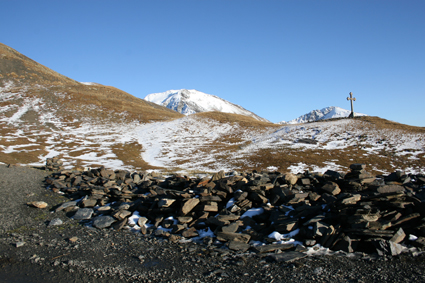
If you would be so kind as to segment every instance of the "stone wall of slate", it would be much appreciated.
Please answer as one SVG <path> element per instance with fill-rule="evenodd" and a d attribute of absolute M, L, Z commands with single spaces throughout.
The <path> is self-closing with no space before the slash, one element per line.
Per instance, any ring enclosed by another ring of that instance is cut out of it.
<path fill-rule="evenodd" d="M 62 169 L 58 160 L 48 160 L 46 165 L 55 170 L 45 181 L 47 187 L 56 192 L 66 194 L 70 201 L 58 206 L 55 211 L 64 210 L 78 220 L 89 223 L 100 229 L 111 228 L 118 230 L 137 225 L 142 233 L 165 237 L 172 241 L 199 236 L 199 230 L 209 228 L 218 240 L 235 250 L 244 251 L 249 249 L 262 253 L 284 250 L 303 253 L 307 247 L 319 244 L 332 250 L 341 250 L 347 252 L 377 253 L 381 255 L 398 255 L 405 247 L 414 246 L 422 250 L 425 246 L 425 175 L 407 175 L 398 171 L 384 176 L 374 176 L 366 172 L 366 164 L 351 164 L 348 174 L 329 170 L 323 174 L 305 172 L 297 174 L 273 172 L 252 172 L 228 175 L 221 171 L 207 178 L 193 178 L 177 175 L 165 177 L 158 173 L 134 172 L 122 170 L 109 170 L 103 167 L 83 171 Z M 291 237 L 303 244 L 298 246 L 292 243 L 276 244 L 276 239 L 268 236 L 274 232 L 282 236 L 281 240 Z M 255 246 L 252 241 L 261 241 L 269 245 Z M 205 237 L 204 242 L 211 245 L 212 237 Z M 139 215 L 136 222 L 128 220 L 135 214 Z M 152 224 L 148 229 L 146 223 Z"/>

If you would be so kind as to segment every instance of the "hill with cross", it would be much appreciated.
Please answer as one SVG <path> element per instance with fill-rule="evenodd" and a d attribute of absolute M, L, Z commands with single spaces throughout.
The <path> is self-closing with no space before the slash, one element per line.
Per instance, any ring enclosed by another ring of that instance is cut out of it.
<path fill-rule="evenodd" d="M 114 87 L 95 84 L 81 83 L 60 74 L 30 59 L 9 47 L 0 43 L 0 163 L 42 166 L 48 157 L 59 156 L 67 169 L 77 166 L 103 166 L 114 169 L 151 170 L 192 173 L 225 170 L 273 170 L 298 172 L 305 170 L 323 172 L 328 169 L 344 171 L 353 163 L 366 163 L 371 172 L 380 173 L 401 170 L 408 172 L 425 172 L 425 128 L 408 126 L 376 117 L 367 116 L 318 121 L 305 124 L 275 124 L 244 115 L 219 112 L 202 112 L 186 116 L 162 106 L 137 98 Z M 341 113 L 335 107 L 333 113 Z"/>

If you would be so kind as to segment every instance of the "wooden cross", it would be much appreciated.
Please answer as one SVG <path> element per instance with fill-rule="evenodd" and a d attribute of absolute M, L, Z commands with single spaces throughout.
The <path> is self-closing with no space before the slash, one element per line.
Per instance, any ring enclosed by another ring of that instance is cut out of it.
<path fill-rule="evenodd" d="M 350 94 L 349 92 L 350 97 L 346 97 L 348 98 L 346 99 L 351 101 L 351 115 L 350 113 L 349 118 L 354 118 L 353 103 L 353 101 L 356 101 L 356 98 L 353 98 L 352 93 L 351 91 Z"/>

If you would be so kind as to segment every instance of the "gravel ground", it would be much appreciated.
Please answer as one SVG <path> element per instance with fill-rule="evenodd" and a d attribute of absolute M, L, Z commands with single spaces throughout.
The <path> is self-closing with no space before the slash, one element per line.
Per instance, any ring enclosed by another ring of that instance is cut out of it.
<path fill-rule="evenodd" d="M 425 282 L 425 255 L 414 257 L 407 255 L 389 258 L 356 254 L 351 257 L 343 255 L 309 257 L 290 263 L 271 262 L 268 257 L 249 252 L 245 253 L 233 252 L 218 245 L 198 243 L 172 243 L 165 239 L 146 236 L 128 231 L 100 230 L 86 227 L 74 220 L 69 219 L 64 212 L 54 213 L 50 210 L 67 199 L 45 189 L 43 182 L 46 172 L 38 169 L 0 165 L 0 199 L 2 203 L 0 210 L 0 282 L 197 282 L 237 282 L 304 282 L 308 281 L 327 282 Z M 26 203 L 31 201 L 45 201 L 49 206 L 44 209 L 30 207 Z M 64 223 L 58 226 L 47 227 L 51 220 L 59 217 Z"/>

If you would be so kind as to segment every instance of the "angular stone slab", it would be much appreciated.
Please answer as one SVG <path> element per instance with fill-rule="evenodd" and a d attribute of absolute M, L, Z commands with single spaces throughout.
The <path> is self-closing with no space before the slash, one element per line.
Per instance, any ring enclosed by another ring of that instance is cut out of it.
<path fill-rule="evenodd" d="M 76 206 L 78 202 L 76 201 L 69 201 L 71 202 L 66 202 L 61 204 L 60 206 L 55 209 L 55 212 L 57 212 L 65 209 L 72 206 Z"/>
<path fill-rule="evenodd" d="M 285 252 L 276 254 L 270 254 L 269 257 L 277 262 L 284 262 L 288 263 L 291 262 L 307 257 L 307 255 L 301 252 L 293 251 L 289 251 Z"/>
<path fill-rule="evenodd" d="M 376 240 L 372 241 L 376 249 L 377 253 L 381 256 L 389 255 L 394 256 L 401 254 L 403 252 L 404 248 L 402 245 L 395 243 L 391 241 L 383 240 Z"/>
<path fill-rule="evenodd" d="M 398 243 L 402 242 L 406 236 L 406 235 L 401 227 L 394 235 L 390 240 L 391 242 Z"/>
<path fill-rule="evenodd" d="M 346 205 L 349 204 L 355 204 L 359 201 L 361 200 L 361 195 L 359 194 L 355 194 L 350 197 L 348 197 L 342 200 L 341 203 L 342 204 Z"/>
<path fill-rule="evenodd" d="M 389 193 L 397 193 L 404 192 L 405 188 L 403 186 L 397 185 L 385 185 L 377 188 L 377 192 L 382 194 Z"/>
<path fill-rule="evenodd" d="M 355 164 L 351 164 L 350 167 L 351 170 L 362 170 L 366 168 L 366 164 L 356 163 Z"/>
<path fill-rule="evenodd" d="M 199 235 L 197 231 L 194 227 L 192 227 L 182 232 L 182 236 L 186 238 L 197 237 Z"/>
<path fill-rule="evenodd" d="M 180 211 L 181 216 L 182 215 L 185 215 L 189 213 L 200 201 L 198 198 L 191 198 L 184 202 Z"/>
<path fill-rule="evenodd" d="M 239 241 L 244 243 L 248 243 L 251 238 L 251 236 L 247 234 L 236 233 L 224 232 L 218 232 L 217 235 L 217 239 L 220 241 Z"/>
<path fill-rule="evenodd" d="M 249 244 L 238 241 L 230 241 L 228 247 L 229 249 L 242 252 L 246 252 L 251 246 Z"/>
<path fill-rule="evenodd" d="M 341 190 L 337 184 L 333 182 L 327 182 L 321 189 L 325 191 L 326 192 L 330 193 L 332 195 L 336 195 L 340 193 L 341 191 Z"/>
<path fill-rule="evenodd" d="M 82 201 L 82 206 L 86 208 L 91 208 L 95 206 L 96 206 L 97 202 L 97 199 L 87 199 Z"/>
<path fill-rule="evenodd" d="M 230 224 L 222 227 L 222 231 L 225 232 L 235 233 L 238 229 L 239 228 L 239 224 L 235 222 L 234 222 Z"/>
<path fill-rule="evenodd" d="M 287 173 L 289 174 L 286 174 L 284 178 L 287 183 L 291 185 L 295 185 L 297 182 L 298 181 L 298 177 L 291 173 Z"/>
<path fill-rule="evenodd" d="M 112 223 L 116 222 L 117 220 L 111 216 L 107 215 L 108 216 L 99 216 L 95 217 L 93 222 L 93 226 L 100 229 L 110 227 Z"/>
<path fill-rule="evenodd" d="M 74 216 L 74 219 L 79 220 L 86 220 L 91 218 L 93 213 L 94 212 L 92 208 L 82 208 L 78 209 Z"/>
<path fill-rule="evenodd" d="M 272 252 L 278 250 L 286 250 L 290 249 L 294 247 L 294 244 L 268 244 L 270 245 L 257 246 L 253 248 L 259 253 L 263 253 Z"/>
<path fill-rule="evenodd" d="M 158 201 L 158 207 L 163 208 L 169 207 L 177 200 L 173 199 L 165 198 Z"/>

